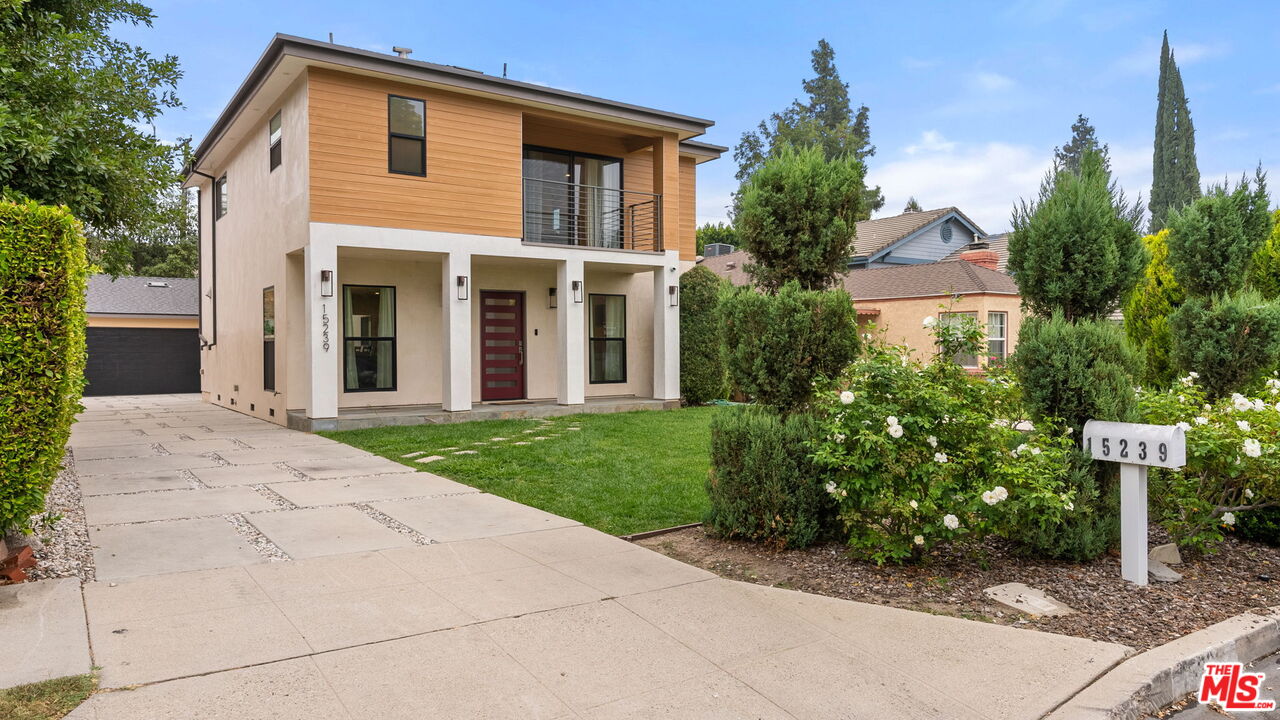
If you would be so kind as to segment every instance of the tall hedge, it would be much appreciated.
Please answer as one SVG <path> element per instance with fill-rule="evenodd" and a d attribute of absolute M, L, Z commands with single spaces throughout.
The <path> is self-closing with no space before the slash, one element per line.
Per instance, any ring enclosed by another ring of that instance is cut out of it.
<path fill-rule="evenodd" d="M 765 294 L 748 287 L 729 287 L 722 291 L 719 306 L 724 352 L 730 381 L 740 390 L 758 402 L 786 415 L 802 410 L 812 396 L 814 380 L 820 377 L 834 378 L 855 358 L 859 347 L 855 310 L 849 294 L 843 290 L 802 290 L 796 282 L 789 282 L 775 294 Z"/>
<path fill-rule="evenodd" d="M 1195 370 L 1210 397 L 1222 397 L 1249 386 L 1280 362 L 1280 303 L 1267 301 L 1256 291 L 1248 290 L 1236 294 L 1212 298 L 1194 297 L 1187 300 L 1170 318 L 1171 335 L 1177 339 L 1173 346 L 1173 357 L 1178 366 L 1188 371 Z"/>
<path fill-rule="evenodd" d="M 726 397 L 727 384 L 720 346 L 720 321 L 717 310 L 719 293 L 723 280 L 706 267 L 696 266 L 681 277 L 680 318 L 680 374 L 682 395 L 687 403 L 697 405 Z"/>
<path fill-rule="evenodd" d="M 1172 338 L 1169 327 L 1169 317 L 1185 300 L 1185 293 L 1174 277 L 1168 262 L 1169 252 L 1167 241 L 1169 230 L 1165 229 L 1143 238 L 1149 259 L 1142 278 L 1127 300 L 1124 311 L 1124 326 L 1126 334 L 1133 346 L 1143 356 L 1145 363 L 1141 381 L 1144 386 L 1166 387 L 1175 380 L 1176 370 L 1172 356 Z"/>
<path fill-rule="evenodd" d="M 85 358 L 85 292 L 87 273 L 85 241 L 78 222 L 65 207 L 48 207 L 29 201 L 0 201 L 0 532 L 29 529 L 30 518 L 44 510 L 45 497 L 59 471 L 71 425 L 80 406 Z"/>
<path fill-rule="evenodd" d="M 1254 255 L 1249 275 L 1249 284 L 1266 298 L 1270 300 L 1280 299 L 1280 210 L 1276 210 L 1272 217 L 1273 225 L 1267 239 Z"/>

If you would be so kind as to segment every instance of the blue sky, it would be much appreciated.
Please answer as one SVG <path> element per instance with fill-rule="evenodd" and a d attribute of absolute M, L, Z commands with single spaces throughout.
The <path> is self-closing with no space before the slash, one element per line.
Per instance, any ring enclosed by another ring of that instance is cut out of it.
<path fill-rule="evenodd" d="M 888 202 L 881 214 L 896 214 L 912 194 L 927 208 L 958 205 L 989 232 L 1005 231 L 1013 201 L 1033 194 L 1056 146 L 1066 141 L 1076 113 L 1085 113 L 1111 148 L 1116 175 L 1129 193 L 1148 195 L 1160 35 L 1166 27 L 1182 71 L 1196 128 L 1199 165 L 1204 181 L 1238 176 L 1261 162 L 1280 186 L 1280 4 L 1267 0 L 1231 3 L 1147 2 L 845 2 L 841 3 L 721 2 L 406 2 L 186 0 L 151 0 L 157 18 L 153 28 L 120 28 L 119 35 L 156 53 L 178 54 L 185 73 L 178 92 L 187 107 L 166 114 L 156 125 L 162 137 L 202 136 L 276 31 L 325 40 L 331 31 L 338 43 L 388 53 L 393 44 L 412 47 L 416 58 L 500 74 L 506 62 L 510 77 L 716 120 L 705 141 L 731 146 L 761 119 L 801 94 L 800 82 L 811 74 L 808 55 L 820 37 L 831 43 L 854 102 L 869 105 L 875 156 L 869 160 L 871 181 L 882 185 Z M 698 221 L 725 220 L 735 167 L 729 156 L 700 168 Z"/>

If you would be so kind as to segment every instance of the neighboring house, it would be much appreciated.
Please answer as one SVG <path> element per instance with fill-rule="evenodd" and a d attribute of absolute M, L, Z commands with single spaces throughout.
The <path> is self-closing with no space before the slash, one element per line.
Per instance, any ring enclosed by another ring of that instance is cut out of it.
<path fill-rule="evenodd" d="M 949 315 L 972 315 L 988 332 L 988 348 L 984 356 L 956 358 L 962 365 L 975 369 L 1005 360 L 1015 347 L 1021 323 L 1020 294 L 1013 278 L 1001 271 L 1007 258 L 1007 236 L 995 236 L 996 243 L 954 207 L 859 222 L 849 271 L 843 276 L 843 285 L 854 300 L 859 326 L 867 329 L 872 323 L 888 342 L 909 346 L 917 359 L 931 358 L 936 349 L 931 332 L 922 323 L 929 316 L 945 320 Z M 745 250 L 704 258 L 700 263 L 738 286 L 750 283 L 743 266 L 752 260 Z"/>
<path fill-rule="evenodd" d="M 541 400 L 581 409 L 590 398 L 610 396 L 668 403 L 679 400 L 678 277 L 694 260 L 696 165 L 719 157 L 725 148 L 695 141 L 712 121 L 500 78 L 465 69 L 277 34 L 196 151 L 186 181 L 200 190 L 203 395 L 216 404 L 304 429 L 339 427 L 339 417 L 394 415 L 407 405 L 449 420 L 481 403 Z"/>
<path fill-rule="evenodd" d="M 87 329 L 86 395 L 130 395 L 198 392 L 200 388 L 200 347 L 198 329 L 199 297 L 197 280 L 193 278 L 129 277 L 113 278 L 109 275 L 93 275 L 88 280 L 86 295 Z"/>
<path fill-rule="evenodd" d="M 954 206 L 862 221 L 856 224 L 856 235 L 853 245 L 849 268 L 860 269 L 934 262 L 967 248 L 974 242 L 983 240 L 987 235 L 984 231 Z"/>

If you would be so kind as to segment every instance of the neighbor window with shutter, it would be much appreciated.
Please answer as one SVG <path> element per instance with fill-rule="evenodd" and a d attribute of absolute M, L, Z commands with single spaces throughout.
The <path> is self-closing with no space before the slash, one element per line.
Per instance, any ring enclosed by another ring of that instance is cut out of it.
<path fill-rule="evenodd" d="M 425 100 L 391 95 L 388 98 L 388 113 L 389 133 L 388 142 L 389 172 L 420 176 L 425 176 Z"/>
<path fill-rule="evenodd" d="M 269 123 L 269 158 L 270 170 L 273 170 L 281 164 L 282 158 L 282 120 L 281 111 L 277 111 L 272 117 Z"/>

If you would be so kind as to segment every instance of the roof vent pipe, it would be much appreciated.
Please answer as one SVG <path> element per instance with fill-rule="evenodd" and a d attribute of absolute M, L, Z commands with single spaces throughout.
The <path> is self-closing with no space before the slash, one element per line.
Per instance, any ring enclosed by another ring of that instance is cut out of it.
<path fill-rule="evenodd" d="M 393 46 L 392 50 L 401 58 L 408 58 L 413 51 L 411 48 L 402 47 L 398 46 Z"/>

